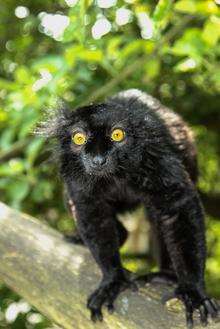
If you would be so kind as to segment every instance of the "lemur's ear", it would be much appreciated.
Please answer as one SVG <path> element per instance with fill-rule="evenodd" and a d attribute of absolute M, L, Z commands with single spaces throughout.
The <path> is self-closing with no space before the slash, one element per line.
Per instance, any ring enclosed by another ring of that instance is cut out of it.
<path fill-rule="evenodd" d="M 49 109 L 44 112 L 42 121 L 38 123 L 33 133 L 39 136 L 45 137 L 48 138 L 55 138 L 60 136 L 63 132 L 63 128 L 68 125 L 69 120 L 72 112 L 68 108 L 63 105 L 65 104 L 60 104 L 62 105 L 55 109 Z"/>

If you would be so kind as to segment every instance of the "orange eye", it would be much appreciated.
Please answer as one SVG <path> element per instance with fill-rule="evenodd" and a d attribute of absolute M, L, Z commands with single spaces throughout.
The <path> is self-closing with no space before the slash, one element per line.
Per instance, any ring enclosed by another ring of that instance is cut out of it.
<path fill-rule="evenodd" d="M 72 137 L 72 142 L 73 140 L 74 144 L 78 145 L 82 145 L 86 143 L 87 139 L 85 134 L 81 132 L 78 132 L 74 133 Z"/>
<path fill-rule="evenodd" d="M 124 140 L 125 136 L 125 132 L 121 129 L 117 128 L 118 129 L 114 129 L 111 134 L 111 139 L 116 142 L 122 142 L 120 141 Z"/>

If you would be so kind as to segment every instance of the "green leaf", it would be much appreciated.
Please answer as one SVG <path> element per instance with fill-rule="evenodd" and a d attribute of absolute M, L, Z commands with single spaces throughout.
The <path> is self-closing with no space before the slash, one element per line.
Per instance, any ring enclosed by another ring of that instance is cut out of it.
<path fill-rule="evenodd" d="M 172 8 L 173 0 L 160 0 L 157 5 L 155 9 L 153 14 L 154 30 L 154 36 L 156 39 L 160 38 L 160 33 L 162 29 L 164 29 L 169 21 L 170 16 L 172 12 L 171 10 Z"/>
<path fill-rule="evenodd" d="M 220 37 L 220 18 L 219 18 L 216 16 L 211 16 L 206 22 L 202 33 L 202 37 L 205 42 L 211 46 L 215 46 L 217 43 Z"/>
<path fill-rule="evenodd" d="M 29 192 L 30 188 L 28 181 L 26 179 L 12 181 L 8 187 L 7 191 L 7 195 L 12 201 L 12 205 L 17 208 L 20 205 L 21 201 L 25 199 Z"/>
<path fill-rule="evenodd" d="M 198 64 L 195 60 L 191 58 L 186 58 L 188 59 L 185 59 L 177 63 L 179 64 L 175 65 L 174 70 L 177 72 L 186 72 L 195 70 L 197 68 Z"/>
<path fill-rule="evenodd" d="M 155 58 L 148 60 L 145 65 L 146 73 L 147 78 L 152 79 L 159 75 L 160 69 L 160 62 L 159 58 Z"/>
<path fill-rule="evenodd" d="M 31 76 L 30 72 L 28 68 L 24 66 L 20 66 L 16 69 L 15 74 L 15 79 L 16 79 L 18 83 L 23 84 L 27 84 L 31 82 L 30 79 L 31 81 Z"/>
<path fill-rule="evenodd" d="M 196 58 L 198 61 L 208 50 L 208 48 L 203 39 L 202 36 L 201 30 L 197 28 L 189 28 L 191 29 L 186 30 L 182 37 L 173 44 L 175 45 L 171 48 L 171 52 L 176 55 L 181 56 L 188 56 L 192 58 Z"/>
<path fill-rule="evenodd" d="M 85 0 L 81 0 L 73 7 L 69 10 L 69 16 L 70 22 L 68 26 L 65 30 L 62 38 L 62 42 L 68 42 L 75 41 L 79 43 L 77 44 L 82 44 L 84 43 L 86 27 L 85 24 L 85 20 L 86 14 L 85 16 L 86 8 L 86 4 Z"/>
<path fill-rule="evenodd" d="M 25 164 L 24 160 L 18 159 L 11 159 L 8 163 L 4 163 L 1 165 L 0 166 L 0 176 L 4 177 L 11 176 L 15 176 L 19 175 L 23 173 L 25 169 Z"/>
<path fill-rule="evenodd" d="M 79 19 L 78 21 L 77 17 L 71 17 L 70 23 L 66 29 L 65 30 L 62 39 L 63 42 L 65 42 L 80 41 L 81 37 L 81 31 L 79 34 Z"/>
<path fill-rule="evenodd" d="M 102 58 L 103 60 L 103 55 L 101 51 L 102 50 L 95 50 L 85 49 L 80 53 L 78 55 L 79 58 L 88 62 L 101 62 Z"/>
<path fill-rule="evenodd" d="M 5 151 L 10 149 L 11 145 L 12 144 L 16 134 L 16 128 L 14 127 L 9 128 L 11 129 L 6 129 L 1 132 L 0 145 L 0 149 L 1 151 Z"/>
<path fill-rule="evenodd" d="M 64 56 L 54 55 L 46 55 L 48 56 L 44 56 L 44 57 L 34 61 L 32 65 L 32 69 L 39 74 L 40 70 L 45 69 L 49 71 L 51 73 L 55 73 L 58 71 L 63 70 L 63 69 L 66 65 L 65 61 L 63 57 Z"/>
<path fill-rule="evenodd" d="M 2 124 L 7 121 L 8 117 L 8 113 L 7 113 L 2 109 L 0 107 L 0 124 Z"/>
<path fill-rule="evenodd" d="M 126 59 L 130 57 L 131 55 L 136 54 L 141 51 L 143 51 L 144 47 L 145 47 L 146 41 L 142 39 L 138 40 L 136 40 L 127 44 L 124 48 L 120 50 L 120 55 L 121 59 L 125 60 Z"/>
<path fill-rule="evenodd" d="M 32 166 L 35 160 L 38 156 L 43 145 L 45 141 L 43 138 L 37 138 L 33 140 L 28 146 L 25 153 L 26 153 L 28 163 Z"/>
<path fill-rule="evenodd" d="M 18 135 L 19 139 L 22 139 L 28 135 L 34 134 L 33 133 L 33 129 L 36 124 L 36 123 L 39 118 L 39 117 L 38 113 L 31 108 L 30 107 L 26 107 L 23 109 L 24 117 L 24 118 L 21 123 Z"/>
<path fill-rule="evenodd" d="M 218 7 L 213 0 L 202 0 L 204 1 L 196 0 L 179 0 L 181 1 L 177 1 L 174 8 L 178 11 L 191 14 L 199 14 L 208 15 L 217 14 L 219 13 L 219 9 Z"/>
<path fill-rule="evenodd" d="M 83 60 L 89 63 L 92 62 L 101 62 L 103 58 L 103 54 L 101 50 L 96 49 L 92 49 L 86 48 L 82 45 L 73 45 L 75 46 L 68 47 L 65 52 L 65 56 L 66 60 L 69 65 L 73 66 L 76 60 L 79 59 Z"/>
<path fill-rule="evenodd" d="M 161 23 L 165 18 L 166 20 L 167 16 L 169 13 L 172 6 L 173 0 L 160 0 L 157 5 L 155 9 L 153 14 L 153 18 L 154 22 L 159 23 Z"/>
<path fill-rule="evenodd" d="M 38 183 L 34 188 L 32 192 L 32 199 L 36 202 L 45 202 L 45 200 L 51 199 L 53 195 L 53 189 L 54 185 L 47 181 L 43 180 L 44 181 L 38 182 Z"/>
<path fill-rule="evenodd" d="M 11 90 L 15 90 L 17 86 L 17 84 L 11 81 L 1 78 L 0 79 L 0 89 L 5 89 L 11 91 Z"/>
<path fill-rule="evenodd" d="M 123 42 L 123 38 L 120 36 L 113 36 L 109 41 L 106 48 L 106 53 L 108 58 L 111 59 L 116 59 L 121 48 L 121 46 Z"/>
<path fill-rule="evenodd" d="M 196 3 L 196 1 L 192 0 L 179 0 L 181 1 L 177 1 L 174 8 L 179 11 L 181 12 L 190 13 L 196 13 L 197 8 Z"/>
<path fill-rule="evenodd" d="M 64 54 L 66 63 L 70 66 L 73 67 L 76 61 L 77 49 L 80 47 L 77 45 L 72 45 L 74 46 L 67 47 L 65 50 Z"/>

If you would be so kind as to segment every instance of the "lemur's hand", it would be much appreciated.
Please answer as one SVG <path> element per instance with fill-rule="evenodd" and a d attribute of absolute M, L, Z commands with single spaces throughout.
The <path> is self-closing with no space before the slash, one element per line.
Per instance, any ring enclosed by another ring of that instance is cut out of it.
<path fill-rule="evenodd" d="M 103 280 L 98 288 L 92 293 L 88 299 L 87 304 L 87 306 L 91 313 L 91 318 L 95 323 L 97 320 L 102 321 L 103 319 L 102 310 L 102 306 L 105 305 L 110 313 L 113 313 L 114 309 L 114 302 L 117 297 L 119 294 L 121 292 L 128 288 L 132 289 L 133 291 L 137 291 L 137 287 L 135 283 L 131 280 L 124 276 L 125 277 L 116 278 L 107 281 Z"/>
<path fill-rule="evenodd" d="M 193 314 L 195 310 L 198 310 L 200 315 L 200 320 L 202 325 L 205 326 L 208 324 L 208 319 L 209 315 L 212 319 L 217 318 L 220 314 L 220 308 L 216 301 L 213 299 L 211 299 L 199 291 L 199 289 L 193 289 L 178 287 L 174 292 L 173 296 L 168 298 L 178 298 L 184 303 L 185 307 L 186 318 L 187 328 L 189 329 L 193 328 Z"/>

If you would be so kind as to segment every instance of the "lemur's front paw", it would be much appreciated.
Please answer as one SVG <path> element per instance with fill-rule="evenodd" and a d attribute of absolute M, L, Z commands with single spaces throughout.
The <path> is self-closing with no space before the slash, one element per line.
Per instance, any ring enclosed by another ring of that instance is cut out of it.
<path fill-rule="evenodd" d="M 134 282 L 124 276 L 119 278 L 108 281 L 103 280 L 98 289 L 97 289 L 92 293 L 88 299 L 87 304 L 87 306 L 91 313 L 91 320 L 95 322 L 98 320 L 101 321 L 103 320 L 102 310 L 102 306 L 105 305 L 110 313 L 113 313 L 114 309 L 114 302 L 117 297 L 119 294 L 121 292 L 128 288 L 132 289 L 132 291 L 136 291 L 137 290 L 137 286 Z"/>
<path fill-rule="evenodd" d="M 216 301 L 213 299 L 211 299 L 202 293 L 198 292 L 200 291 L 196 289 L 184 289 L 179 287 L 174 291 L 174 295 L 168 299 L 175 297 L 179 299 L 184 303 L 185 307 L 186 320 L 187 324 L 187 328 L 189 329 L 193 328 L 193 314 L 195 310 L 199 310 L 200 320 L 202 325 L 205 326 L 208 324 L 208 317 L 211 317 L 213 319 L 218 317 L 219 316 L 220 308 Z"/>

